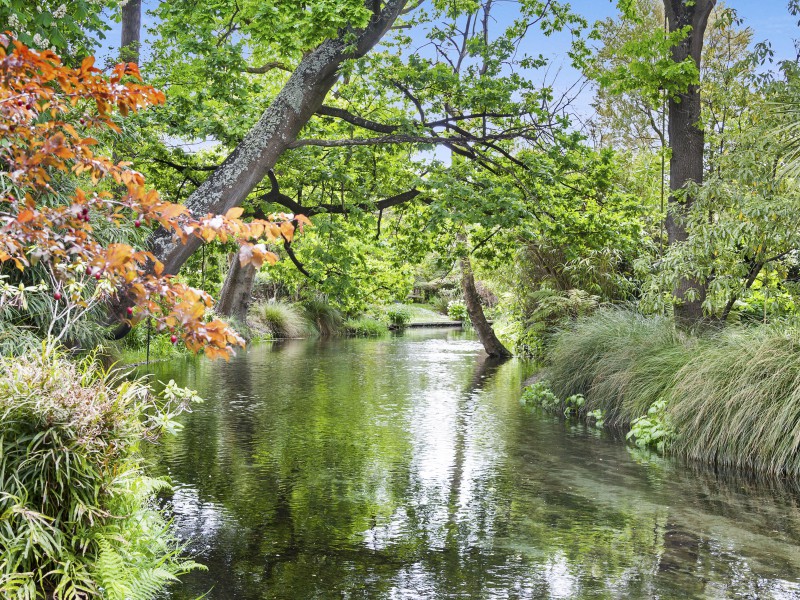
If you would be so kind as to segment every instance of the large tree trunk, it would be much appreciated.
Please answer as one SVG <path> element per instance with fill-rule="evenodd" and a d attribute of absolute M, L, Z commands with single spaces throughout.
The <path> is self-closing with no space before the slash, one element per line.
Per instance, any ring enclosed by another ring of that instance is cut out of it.
<path fill-rule="evenodd" d="M 238 258 L 238 254 L 234 253 L 231 258 L 231 264 L 222 289 L 219 301 L 216 306 L 216 312 L 221 315 L 234 318 L 245 325 L 248 309 L 251 301 L 253 284 L 257 270 L 250 264 L 242 266 Z"/>
<path fill-rule="evenodd" d="M 123 61 L 130 62 L 139 63 L 140 57 L 141 12 L 141 6 L 142 0 L 128 0 L 122 7 L 120 56 Z"/>
<path fill-rule="evenodd" d="M 509 357 L 513 354 L 500 342 L 486 318 L 475 285 L 470 259 L 468 255 L 460 259 L 461 273 L 461 283 L 467 311 L 473 326 L 485 350 L 490 357 Z"/>
<path fill-rule="evenodd" d="M 300 130 L 320 107 L 326 95 L 336 81 L 339 67 L 345 60 L 363 56 L 380 40 L 398 17 L 408 0 L 388 0 L 363 31 L 356 31 L 355 42 L 349 38 L 355 32 L 345 31 L 338 38 L 328 40 L 304 57 L 283 88 L 237 147 L 200 187 L 188 197 L 186 205 L 194 216 L 201 217 L 209 213 L 224 213 L 232 207 L 239 206 L 274 165 L 281 154 L 297 136 Z M 164 263 L 165 273 L 175 274 L 202 242 L 193 236 L 183 245 L 164 229 L 154 233 L 150 241 L 154 254 Z"/>
<path fill-rule="evenodd" d="M 687 92 L 669 100 L 668 110 L 669 120 L 669 145 L 671 150 L 670 169 L 670 190 L 669 207 L 666 223 L 669 246 L 688 240 L 687 230 L 683 219 L 690 209 L 693 201 L 691 197 L 677 198 L 675 192 L 682 189 L 688 182 L 703 183 L 704 133 L 701 122 L 701 104 L 699 86 L 690 86 Z M 696 0 L 689 2 L 682 0 L 663 0 L 671 32 L 688 25 L 692 27 L 689 35 L 678 45 L 673 47 L 672 57 L 675 62 L 681 62 L 690 56 L 699 69 L 704 35 L 709 16 L 717 0 Z M 690 277 L 685 277 L 679 281 L 674 292 L 678 302 L 675 308 L 675 318 L 681 325 L 692 325 L 703 320 L 702 303 L 706 297 L 707 283 Z M 694 290 L 695 299 L 686 298 L 688 290 Z"/>

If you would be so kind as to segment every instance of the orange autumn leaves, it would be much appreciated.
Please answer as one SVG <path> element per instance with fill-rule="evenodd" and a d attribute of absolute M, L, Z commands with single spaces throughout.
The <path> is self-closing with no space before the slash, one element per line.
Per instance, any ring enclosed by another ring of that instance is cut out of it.
<path fill-rule="evenodd" d="M 184 206 L 163 201 L 157 192 L 146 188 L 143 176 L 125 163 L 118 163 L 93 151 L 98 142 L 87 133 L 104 129 L 120 130 L 111 117 L 116 109 L 122 116 L 165 101 L 162 92 L 142 84 L 136 64 L 117 65 L 106 78 L 89 57 L 76 69 L 65 67 L 53 52 L 31 50 L 8 35 L 0 35 L 0 190 L 0 264 L 12 264 L 22 271 L 40 263 L 46 267 L 55 283 L 54 298 L 77 307 L 114 294 L 129 294 L 137 308 L 128 312 L 132 322 L 151 317 L 158 329 L 174 331 L 193 352 L 203 349 L 209 357 L 228 357 L 243 340 L 220 320 L 205 321 L 206 310 L 214 303 L 209 295 L 165 276 L 162 265 L 152 253 L 121 243 L 103 244 L 96 237 L 96 227 L 104 222 L 117 227 L 126 223 L 164 227 L 184 243 L 193 235 L 206 242 L 236 240 L 240 245 L 240 261 L 260 267 L 264 262 L 274 263 L 278 257 L 267 249 L 270 242 L 293 239 L 295 223 L 309 223 L 303 216 L 277 214 L 266 220 L 241 221 L 242 208 L 233 208 L 224 215 L 192 216 Z"/>

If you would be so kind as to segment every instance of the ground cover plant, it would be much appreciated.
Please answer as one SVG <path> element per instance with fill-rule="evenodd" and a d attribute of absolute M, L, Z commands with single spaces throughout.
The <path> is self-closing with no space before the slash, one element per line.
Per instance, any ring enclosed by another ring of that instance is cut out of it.
<path fill-rule="evenodd" d="M 14 358 L 0 357 L 0 551 L 0 594 L 3 598 L 75 600 L 97 597 L 122 600 L 151 598 L 179 575 L 200 566 L 184 556 L 182 547 L 173 536 L 162 514 L 151 503 L 154 493 L 170 488 L 166 481 L 145 476 L 141 447 L 178 427 L 174 419 L 196 399 L 192 392 L 168 385 L 161 397 L 155 397 L 145 383 L 101 368 L 93 354 L 78 363 L 55 347 L 47 346 Z"/>

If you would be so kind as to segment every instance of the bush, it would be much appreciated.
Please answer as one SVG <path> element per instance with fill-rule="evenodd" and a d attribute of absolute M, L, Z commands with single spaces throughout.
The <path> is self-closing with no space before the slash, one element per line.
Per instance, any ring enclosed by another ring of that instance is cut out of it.
<path fill-rule="evenodd" d="M 469 320 L 469 317 L 465 303 L 459 300 L 453 300 L 448 303 L 447 314 L 452 320 L 461 321 L 465 322 Z"/>
<path fill-rule="evenodd" d="M 168 486 L 164 480 L 148 478 L 142 472 L 141 444 L 177 427 L 173 419 L 195 396 L 171 383 L 160 400 L 153 397 L 147 386 L 100 369 L 92 356 L 77 365 L 53 349 L 46 348 L 14 359 L 0 358 L 0 457 L 0 596 L 4 598 L 76 600 L 91 597 L 117 599 L 152 598 L 178 575 L 200 566 L 180 557 L 181 548 L 169 531 L 163 516 L 151 504 L 153 493 Z"/>
<path fill-rule="evenodd" d="M 261 336 L 279 339 L 284 338 L 296 338 L 307 337 L 313 329 L 302 310 L 296 306 L 288 303 L 267 301 L 252 306 L 249 312 L 249 316 L 255 332 Z"/>
<path fill-rule="evenodd" d="M 407 307 L 400 305 L 396 306 L 390 306 L 386 311 L 386 317 L 390 325 L 401 328 L 404 328 L 411 320 L 411 313 Z"/>
<path fill-rule="evenodd" d="M 613 425 L 633 425 L 632 437 L 640 444 L 661 446 L 668 451 L 718 466 L 735 467 L 776 475 L 800 476 L 800 330 L 786 325 L 742 327 L 734 326 L 700 335 L 690 335 L 676 330 L 669 320 L 660 317 L 646 318 L 633 312 L 604 310 L 592 317 L 578 321 L 573 328 L 559 334 L 553 350 L 549 378 L 557 395 L 584 394 L 586 399 L 582 414 L 598 409 L 603 410 Z"/>
<path fill-rule="evenodd" d="M 384 335 L 388 333 L 388 328 L 386 324 L 380 320 L 369 317 L 360 317 L 346 320 L 344 323 L 344 330 L 345 334 L 358 337 L 376 337 Z"/>

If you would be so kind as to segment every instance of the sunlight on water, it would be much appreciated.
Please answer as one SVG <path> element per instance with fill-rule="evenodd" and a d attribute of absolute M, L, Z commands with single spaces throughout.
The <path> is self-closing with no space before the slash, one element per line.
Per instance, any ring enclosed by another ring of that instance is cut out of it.
<path fill-rule="evenodd" d="M 177 489 L 166 501 L 178 532 L 209 571 L 190 575 L 172 594 L 178 600 L 208 592 L 212 599 L 326 598 L 800 598 L 800 496 L 790 488 L 722 477 L 627 447 L 607 434 L 568 424 L 519 405 L 520 385 L 532 366 L 516 360 L 500 364 L 487 359 L 471 336 L 453 331 L 417 331 L 404 336 L 377 340 L 308 341 L 256 346 L 227 364 L 196 359 L 152 366 L 155 377 L 196 388 L 207 402 L 183 418 L 185 430 L 158 448 L 153 458 L 156 471 L 171 475 Z"/>

